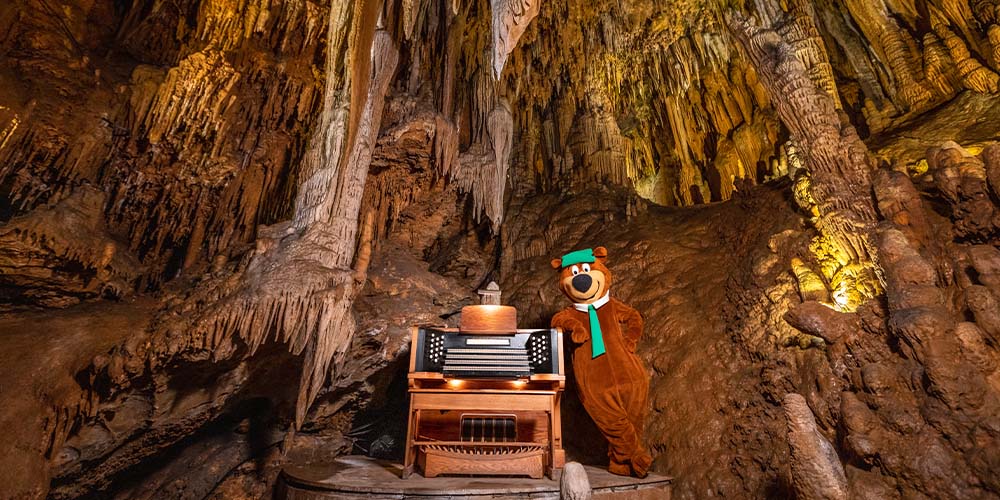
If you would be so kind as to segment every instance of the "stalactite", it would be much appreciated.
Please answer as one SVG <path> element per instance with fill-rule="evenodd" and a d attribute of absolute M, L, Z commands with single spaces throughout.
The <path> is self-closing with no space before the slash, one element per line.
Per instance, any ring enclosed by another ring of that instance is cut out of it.
<path fill-rule="evenodd" d="M 301 426 L 311 403 L 325 383 L 333 360 L 344 353 L 355 331 L 350 308 L 364 270 L 350 268 L 355 257 L 359 215 L 365 181 L 380 125 L 385 95 L 396 70 L 399 55 L 388 32 L 374 29 L 380 2 L 359 3 L 353 16 L 350 11 L 355 5 L 338 4 L 331 13 L 329 24 L 327 83 L 321 120 L 302 168 L 307 173 L 300 186 L 293 220 L 262 230 L 255 252 L 243 273 L 242 285 L 208 302 L 216 304 L 197 319 L 193 328 L 207 350 L 223 353 L 231 335 L 240 337 L 254 351 L 271 337 L 287 345 L 290 352 L 305 355 L 296 410 L 296 426 Z M 351 104 L 356 88 L 363 89 L 357 110 Z M 211 285 L 197 294 L 218 295 Z M 348 30 L 347 20 L 354 19 L 354 25 Z M 351 55 L 342 58 L 343 50 Z"/>
<path fill-rule="evenodd" d="M 0 152 L 4 149 L 10 139 L 17 130 L 20 121 L 16 113 L 4 106 L 0 106 Z"/>
<path fill-rule="evenodd" d="M 376 147 L 365 188 L 362 210 L 374 218 L 370 245 L 377 246 L 382 238 L 388 237 L 406 209 L 423 195 L 425 190 L 440 176 L 433 168 L 436 163 L 436 143 L 439 139 L 436 128 L 439 116 L 433 116 L 424 110 L 415 114 L 407 114 L 400 118 L 396 125 L 383 128 Z M 359 252 L 364 248 L 359 244 Z"/>
<path fill-rule="evenodd" d="M 283 50 L 291 49 L 287 45 L 292 40 L 298 40 L 304 46 L 322 35 L 322 20 L 318 6 L 306 0 L 287 0 L 281 4 L 281 9 L 274 9 L 274 4 L 268 0 L 237 0 L 236 2 L 223 0 L 208 0 L 200 3 L 198 14 L 197 37 L 210 43 L 219 50 L 233 49 L 252 37 L 265 35 L 282 37 L 278 47 Z"/>
<path fill-rule="evenodd" d="M 454 123 L 450 121 L 442 115 L 435 116 L 435 130 L 434 147 L 436 164 L 443 175 L 448 176 L 456 169 L 458 159 L 459 145 L 459 134 L 457 128 Z"/>
<path fill-rule="evenodd" d="M 371 57 L 372 69 L 371 75 L 355 75 L 356 82 L 371 78 L 352 150 L 346 157 L 335 160 L 344 164 L 347 171 L 341 171 L 339 176 L 328 178 L 327 185 L 329 202 L 317 207 L 299 207 L 313 214 L 321 213 L 321 219 L 313 219 L 306 231 L 310 232 L 318 221 L 321 225 L 317 235 L 326 250 L 312 257 L 325 267 L 336 269 L 349 269 L 355 253 L 355 239 L 364 185 L 381 118 L 384 97 L 396 68 L 398 54 L 389 35 L 384 31 L 376 31 L 369 51 L 365 45 L 360 46 L 362 57 Z M 312 343 L 303 373 L 297 417 L 299 425 L 304 420 L 307 409 L 326 381 L 328 368 L 336 355 L 343 352 L 353 334 L 353 324 L 349 317 L 353 287 L 345 283 L 328 291 L 318 291 L 318 299 L 326 303 L 317 309 L 316 318 L 307 318 L 303 325 L 317 325 L 318 331 L 307 333 Z M 289 339 L 291 345 L 301 345 L 301 340 Z M 307 319 L 320 319 L 316 324 Z M 298 222 L 304 221 L 302 217 L 295 217 Z"/>
<path fill-rule="evenodd" d="M 994 24 L 989 26 L 987 32 L 989 41 L 992 49 L 991 53 L 994 69 L 1000 70 L 1000 25 Z"/>
<path fill-rule="evenodd" d="M 407 40 L 412 40 L 414 29 L 420 9 L 422 4 L 421 0 L 402 0 L 402 11 L 404 35 Z"/>
<path fill-rule="evenodd" d="M 1000 20 L 1000 5 L 994 0 L 972 0 L 971 3 L 972 8 L 975 13 L 977 18 L 985 24 L 995 23 Z"/>
<path fill-rule="evenodd" d="M 180 21 L 169 6 L 160 6 L 147 13 L 139 4 L 127 8 L 117 37 L 123 52 L 150 63 L 122 67 L 121 75 L 99 76 L 93 95 L 70 108 L 63 117 L 51 111 L 21 115 L 28 118 L 0 151 L 0 178 L 8 166 L 17 176 L 0 182 L 9 188 L 12 213 L 22 213 L 46 203 L 56 203 L 81 183 L 89 183 L 108 193 L 106 212 L 109 232 L 122 235 L 145 266 L 144 284 L 154 287 L 176 276 L 178 268 L 194 273 L 218 254 L 226 254 L 254 239 L 256 224 L 287 216 L 289 202 L 276 195 L 289 189 L 287 159 L 297 156 L 316 107 L 320 83 L 308 69 L 320 48 L 319 37 L 327 7 L 302 0 L 275 3 L 263 0 L 229 2 L 200 1 L 183 23 L 196 23 L 163 39 L 148 40 L 165 25 Z M 98 101 L 108 102 L 98 121 L 93 105 Z M 280 55 L 281 70 L 274 58 L 256 57 L 263 52 Z M 58 123 L 75 124 L 60 132 Z M 37 162 L 47 156 L 58 161 Z"/>
<path fill-rule="evenodd" d="M 220 52 L 204 53 L 199 52 L 192 55 L 167 73 L 165 81 L 159 88 L 156 96 L 152 99 L 140 125 L 148 131 L 150 143 L 158 144 L 164 136 L 174 135 L 180 126 L 190 129 L 179 148 L 183 152 L 189 151 L 194 140 L 213 136 L 210 127 L 217 123 L 219 115 L 225 112 L 225 107 L 232 104 L 230 94 L 240 76 L 225 60 Z M 207 153 L 218 154 L 220 144 L 216 142 Z M 188 116 L 198 113 L 196 120 L 192 124 Z M 220 134 L 214 138 L 220 142 L 224 136 Z"/>
<path fill-rule="evenodd" d="M 928 90 L 920 83 L 921 78 L 915 67 L 911 47 L 915 46 L 907 32 L 901 29 L 896 20 L 891 17 L 883 0 L 870 1 L 850 0 L 846 2 L 850 13 L 857 21 L 866 36 L 881 53 L 882 63 L 888 66 L 895 80 L 895 87 L 891 93 L 896 98 L 908 109 L 923 109 L 930 101 L 931 97 Z"/>
<path fill-rule="evenodd" d="M 985 67 L 970 54 L 968 48 L 962 40 L 943 24 L 939 24 L 934 27 L 937 34 L 948 48 L 952 58 L 957 63 L 958 74 L 966 88 L 982 93 L 997 93 L 1000 88 L 1000 76 L 991 70 Z"/>
<path fill-rule="evenodd" d="M 507 59 L 516 46 L 521 36 L 528 25 L 538 14 L 541 4 L 541 0 L 490 0 L 492 16 L 493 52 L 492 70 L 494 78 L 499 79 Z"/>
<path fill-rule="evenodd" d="M 774 25 L 776 30 L 793 48 L 796 56 L 806 68 L 812 81 L 832 98 L 837 109 L 842 108 L 832 67 L 822 38 L 819 32 L 814 19 L 816 15 L 810 2 L 800 0 L 792 3 L 792 7 L 787 15 L 788 19 Z"/>
<path fill-rule="evenodd" d="M 952 96 L 959 84 L 957 77 L 958 71 L 955 65 L 941 41 L 935 34 L 930 32 L 924 35 L 924 61 L 925 73 L 928 81 L 934 88 L 940 97 L 945 98 Z"/>
<path fill-rule="evenodd" d="M 436 147 L 439 167 L 443 173 L 447 173 L 460 190 L 471 194 L 473 199 L 473 211 L 477 221 L 484 215 L 490 220 L 493 232 L 497 234 L 503 218 L 503 201 L 513 142 L 513 116 L 508 103 L 501 99 L 499 103 L 488 115 L 487 124 L 490 146 L 485 145 L 481 142 L 473 144 L 468 150 L 458 155 L 456 163 L 454 154 L 457 134 L 446 121 L 438 122 L 445 126 L 437 130 Z"/>

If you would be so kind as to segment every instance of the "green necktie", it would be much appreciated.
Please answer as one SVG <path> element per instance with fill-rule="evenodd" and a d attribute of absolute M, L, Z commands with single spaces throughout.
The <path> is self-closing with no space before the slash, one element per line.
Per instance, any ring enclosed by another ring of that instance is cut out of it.
<path fill-rule="evenodd" d="M 606 353 L 601 329 L 596 309 L 592 303 L 588 307 L 592 346 L 592 358 L 596 358 Z"/>

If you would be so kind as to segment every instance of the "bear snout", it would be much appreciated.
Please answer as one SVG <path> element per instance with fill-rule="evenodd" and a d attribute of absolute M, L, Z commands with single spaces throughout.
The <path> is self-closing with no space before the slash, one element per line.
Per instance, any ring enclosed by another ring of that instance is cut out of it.
<path fill-rule="evenodd" d="M 579 274 L 572 279 L 572 284 L 573 288 L 579 292 L 583 293 L 588 291 L 592 284 L 592 279 L 589 275 L 583 274 Z"/>

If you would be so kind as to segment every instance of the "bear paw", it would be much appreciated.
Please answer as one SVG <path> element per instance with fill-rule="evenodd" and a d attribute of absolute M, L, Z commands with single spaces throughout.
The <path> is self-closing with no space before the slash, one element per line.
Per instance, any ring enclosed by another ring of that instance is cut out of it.
<path fill-rule="evenodd" d="M 630 464 L 618 462 L 612 459 L 608 466 L 608 471 L 613 474 L 623 476 L 631 476 L 631 467 L 628 465 Z"/>
<path fill-rule="evenodd" d="M 648 474 L 649 469 L 652 464 L 653 460 L 652 456 L 644 452 L 634 457 L 631 461 L 631 469 L 632 475 L 638 478 L 645 478 Z"/>

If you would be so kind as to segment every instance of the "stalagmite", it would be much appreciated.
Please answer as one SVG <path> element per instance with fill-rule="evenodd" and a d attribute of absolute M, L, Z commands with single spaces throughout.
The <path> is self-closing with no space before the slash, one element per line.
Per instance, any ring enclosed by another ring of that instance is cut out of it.
<path fill-rule="evenodd" d="M 871 182 L 872 158 L 852 126 L 841 123 L 835 111 L 834 101 L 816 87 L 788 44 L 775 31 L 754 26 L 738 13 L 730 13 L 730 25 L 748 53 L 765 85 L 770 91 L 779 115 L 792 134 L 792 139 L 804 148 L 803 164 L 809 174 L 809 190 L 818 214 L 814 222 L 822 237 L 817 243 L 818 250 L 830 256 L 832 266 L 827 273 L 835 292 L 842 285 L 861 292 L 862 298 L 879 289 L 878 283 L 868 283 L 876 272 L 851 271 L 850 276 L 860 278 L 861 283 L 848 283 L 835 279 L 851 263 L 877 271 L 875 247 L 872 238 L 876 214 L 871 198 Z M 839 302 L 849 310 L 859 304 L 843 297 Z"/>
<path fill-rule="evenodd" d="M 1000 213 L 989 198 L 988 176 L 986 166 L 982 159 L 973 155 L 956 143 L 950 141 L 928 152 L 928 162 L 936 185 L 952 206 L 952 215 L 955 220 L 955 232 L 962 237 L 984 237 L 994 232 L 1000 224 Z"/>
<path fill-rule="evenodd" d="M 1000 0 L 753 0 L 736 2 L 632 0 L 164 0 L 124 1 L 0 2 L 0 358 L 0 426 L 18 429 L 0 440 L 1 496 L 66 498 L 281 497 L 278 469 L 335 460 L 350 467 L 369 458 L 341 459 L 348 452 L 390 457 L 403 435 L 409 325 L 455 325 L 473 290 L 496 278 L 524 325 L 546 325 L 560 299 L 548 261 L 571 249 L 608 245 L 617 297 L 634 304 L 648 321 L 636 352 L 653 374 L 646 434 L 656 473 L 671 472 L 673 496 L 885 498 L 982 498 L 1000 493 L 1000 361 L 1000 146 L 993 144 L 1000 127 Z M 599 461 L 606 449 L 589 432 L 567 432 L 562 439 L 582 459 Z M 578 402 L 570 396 L 561 411 L 570 429 L 588 429 Z M 570 463 L 562 479 L 587 479 Z"/>
<path fill-rule="evenodd" d="M 799 293 L 803 301 L 809 301 L 830 302 L 830 293 L 826 285 L 818 275 L 807 266 L 799 258 L 793 258 L 791 262 L 792 269 L 798 283 Z"/>
<path fill-rule="evenodd" d="M 805 399 L 800 394 L 790 393 L 784 397 L 782 404 L 787 424 L 788 440 L 791 453 L 791 467 L 792 481 L 797 498 L 812 500 L 819 499 L 838 500 L 850 498 L 847 482 L 843 467 L 834 448 L 818 430 L 814 416 Z"/>
<path fill-rule="evenodd" d="M 560 500 L 590 500 L 592 497 L 592 492 L 588 476 L 585 468 L 579 462 L 568 462 L 563 469 L 560 481 Z"/>
<path fill-rule="evenodd" d="M 1000 342 L 1000 299 L 988 288 L 984 286 L 972 285 L 965 289 L 966 301 L 975 318 L 977 324 L 983 331 L 987 333 L 994 344 Z"/>

